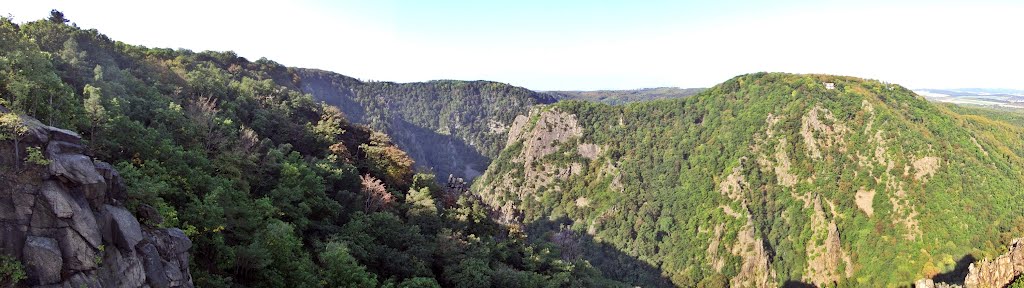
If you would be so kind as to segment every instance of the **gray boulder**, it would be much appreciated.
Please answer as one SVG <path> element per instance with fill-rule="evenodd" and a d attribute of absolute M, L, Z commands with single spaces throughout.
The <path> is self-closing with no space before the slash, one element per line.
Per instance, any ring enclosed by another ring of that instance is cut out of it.
<path fill-rule="evenodd" d="M 143 236 L 140 223 L 133 215 L 124 208 L 108 205 L 104 205 L 104 217 L 107 223 L 103 226 L 109 231 L 110 239 L 117 247 L 125 251 L 134 252 L 135 247 L 143 240 Z M 108 234 L 105 230 L 104 234 Z"/>
<path fill-rule="evenodd" d="M 181 230 L 143 227 L 137 218 L 123 206 L 126 196 L 123 179 L 111 164 L 93 160 L 85 154 L 79 135 L 74 132 L 47 126 L 27 117 L 22 118 L 31 131 L 21 139 L 23 145 L 46 147 L 45 155 L 51 162 L 49 166 L 25 165 L 0 177 L 0 254 L 11 256 L 26 264 L 28 279 L 24 284 L 36 287 L 59 287 L 70 288 L 95 287 L 193 287 L 188 267 L 191 242 Z M 150 222 L 159 223 L 159 212 L 151 207 L 141 205 Z M 17 167 L 21 160 L 10 157 L 0 157 L 0 167 Z M 13 141 L 0 141 L 0 150 L 11 151 L 15 146 Z"/>
<path fill-rule="evenodd" d="M 165 288 L 170 287 L 170 281 L 166 274 L 166 268 L 160 255 L 156 247 L 152 244 L 146 243 L 139 248 L 139 252 L 142 257 L 145 269 L 147 282 L 151 287 L 158 288 Z"/>
<path fill-rule="evenodd" d="M 56 240 L 51 238 L 28 236 L 23 251 L 24 262 L 29 274 L 34 277 L 29 281 L 43 285 L 58 283 L 61 279 L 61 271 L 63 260 L 61 255 L 61 251 Z"/>
<path fill-rule="evenodd" d="M 57 230 L 56 234 L 64 259 L 64 267 L 69 270 L 84 271 L 95 269 L 99 263 L 97 256 L 97 248 L 91 245 L 75 231 L 69 228 Z"/>
<path fill-rule="evenodd" d="M 71 218 L 74 214 L 73 206 L 77 206 L 77 204 L 73 204 L 74 200 L 67 193 L 59 183 L 55 181 L 45 181 L 40 189 L 41 194 L 45 197 L 49 205 L 49 209 L 59 218 L 66 219 Z"/>

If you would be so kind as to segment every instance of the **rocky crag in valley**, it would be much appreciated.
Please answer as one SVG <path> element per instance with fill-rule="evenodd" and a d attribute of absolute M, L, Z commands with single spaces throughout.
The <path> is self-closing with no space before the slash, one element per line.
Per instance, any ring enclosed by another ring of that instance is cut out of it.
<path fill-rule="evenodd" d="M 473 186 L 473 192 L 501 213 L 500 223 L 521 223 L 533 235 L 556 235 L 566 228 L 614 249 L 583 251 L 592 264 L 617 280 L 640 286 L 658 286 L 665 281 L 632 272 L 620 273 L 622 265 L 601 265 L 619 258 L 657 270 L 654 274 L 680 287 L 763 287 L 795 285 L 872 287 L 899 286 L 941 274 L 944 281 L 963 265 L 954 260 L 969 255 L 1001 253 L 977 244 L 991 242 L 1002 232 L 996 223 L 1024 223 L 1021 207 L 1020 138 L 1024 130 L 988 119 L 959 113 L 949 106 L 935 105 L 897 84 L 842 76 L 759 73 L 738 76 L 692 97 L 614 106 L 568 100 L 535 109 L 529 116 L 518 117 L 510 127 L 506 147 Z M 974 213 L 977 218 L 955 217 L 965 207 L 985 207 L 985 213 Z"/>
<path fill-rule="evenodd" d="M 969 272 L 965 280 L 965 286 L 969 288 L 978 287 L 1002 287 L 1011 283 L 1017 278 L 1024 277 L 1024 238 L 1019 238 L 1012 241 L 1008 252 L 990 261 L 986 260 L 971 264 L 968 268 Z"/>
<path fill-rule="evenodd" d="M 1007 253 L 1003 254 L 992 260 L 984 260 L 970 264 L 967 274 L 962 286 L 955 284 L 941 283 L 937 283 L 931 279 L 921 279 L 915 282 L 915 288 L 945 288 L 958 287 L 975 288 L 998 287 L 1007 287 L 1017 279 L 1024 276 L 1024 238 L 1018 238 L 1011 241 Z"/>
<path fill-rule="evenodd" d="M 22 117 L 19 141 L 0 141 L 0 216 L 0 252 L 23 263 L 27 277 L 20 284 L 36 287 L 193 287 L 189 267 L 188 252 L 193 243 L 180 229 L 160 229 L 148 227 L 162 221 L 154 209 L 144 206 L 142 211 L 151 211 L 141 222 L 124 207 L 126 192 L 120 175 L 110 164 L 94 160 L 85 154 L 80 136 L 74 132 L 44 125 L 34 119 Z M 30 151 L 35 153 L 36 159 L 25 160 Z M 40 153 L 46 159 L 39 159 Z"/>

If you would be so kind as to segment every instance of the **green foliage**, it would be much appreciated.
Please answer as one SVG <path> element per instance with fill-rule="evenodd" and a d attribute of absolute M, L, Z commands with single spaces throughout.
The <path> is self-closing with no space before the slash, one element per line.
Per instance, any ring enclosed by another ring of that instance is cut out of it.
<path fill-rule="evenodd" d="M 1024 202 L 1019 187 L 1024 184 L 1024 130 L 1018 124 L 1019 114 L 933 104 L 897 85 L 849 77 L 774 73 L 741 75 L 691 97 L 612 106 L 584 101 L 563 101 L 544 108 L 574 115 L 583 129 L 582 137 L 561 139 L 551 148 L 555 151 L 526 167 L 520 159 L 527 149 L 525 141 L 511 144 L 473 187 L 493 207 L 515 204 L 532 238 L 551 238 L 564 229 L 588 233 L 605 245 L 583 245 L 582 257 L 611 277 L 644 286 L 658 286 L 660 275 L 681 286 L 723 286 L 743 270 L 744 259 L 727 252 L 746 230 L 769 252 L 776 282 L 805 281 L 811 264 L 820 254 L 809 247 L 829 245 L 827 223 L 835 223 L 839 245 L 851 262 L 834 266 L 838 286 L 875 285 L 898 285 L 953 270 L 962 256 L 993 257 L 1020 227 Z M 550 184 L 525 177 L 527 168 L 568 166 L 574 163 L 581 166 L 582 173 L 554 179 Z M 859 189 L 875 191 L 870 217 L 854 201 Z M 596 144 L 602 151 L 595 160 L 578 156 L 579 143 Z M 736 196 L 721 192 L 730 179 L 742 179 Z M 925 156 L 938 159 L 934 172 L 927 171 Z M 526 133 L 546 131 L 544 125 L 526 125 Z M 838 88 L 827 91 L 821 82 L 834 82 Z M 565 249 L 580 241 L 565 241 L 559 247 Z M 847 266 L 853 268 L 851 277 L 843 275 Z M 707 251 L 717 242 L 717 255 Z M 793 177 L 795 184 L 785 185 L 786 177 Z M 709 264 L 722 261 L 720 270 Z M 726 207 L 740 217 L 726 214 Z"/>
<path fill-rule="evenodd" d="M 15 113 L 0 113 L 0 141 L 13 140 L 14 144 L 13 155 L 15 159 L 21 159 L 19 152 L 20 147 L 19 143 L 22 136 L 28 131 L 28 127 L 23 124 L 21 118 Z M 15 164 L 15 168 L 21 167 L 16 160 Z"/>
<path fill-rule="evenodd" d="M 403 281 L 396 287 L 400 288 L 440 288 L 440 285 L 435 279 L 426 277 L 413 277 L 415 278 L 410 278 Z"/>
<path fill-rule="evenodd" d="M 569 268 L 552 268 L 559 260 L 555 253 L 534 253 L 542 249 L 512 237 L 486 216 L 489 208 L 472 201 L 444 208 L 435 201 L 442 192 L 433 174 L 413 174 L 413 160 L 395 144 L 424 134 L 423 143 L 448 145 L 429 135 L 443 127 L 472 126 L 474 134 L 487 128 L 486 116 L 503 115 L 497 119 L 508 124 L 516 114 L 504 111 L 472 111 L 464 118 L 453 109 L 475 104 L 478 88 L 490 100 L 521 108 L 535 101 L 526 99 L 534 92 L 497 83 L 449 81 L 392 89 L 402 85 L 373 82 L 355 90 L 370 108 L 362 114 L 319 103 L 308 93 L 319 81 L 305 70 L 285 67 L 267 59 L 250 61 L 231 52 L 198 52 L 136 46 L 112 40 L 95 30 L 83 30 L 70 24 L 59 11 L 47 19 L 17 25 L 5 18 L 0 19 L 0 104 L 13 112 L 0 114 L 0 141 L 18 141 L 27 130 L 19 114 L 34 117 L 47 124 L 79 132 L 86 141 L 91 157 L 114 164 L 124 180 L 127 206 L 134 211 L 153 206 L 165 221 L 146 225 L 181 228 L 193 242 L 190 270 L 197 287 L 271 287 L 366 286 L 437 287 L 439 283 L 454 283 L 443 276 L 448 266 L 477 262 L 501 264 L 508 273 L 546 279 L 571 272 Z M 448 95 L 465 100 L 445 111 L 445 120 L 438 120 L 437 113 L 415 110 L 415 123 L 436 123 L 426 131 L 389 130 L 390 108 L 383 97 L 405 94 L 421 108 L 438 108 Z M 351 123 L 345 114 L 362 119 L 367 115 L 385 115 L 366 122 L 399 135 L 396 142 L 380 131 Z M 459 134 L 475 143 L 487 143 L 496 153 L 505 136 L 488 134 L 484 137 Z M 369 209 L 367 189 L 388 198 L 384 209 Z M 30 146 L 28 159 L 41 163 L 40 151 Z M 12 269 L 0 271 L 0 277 L 24 277 Z M 588 281 L 604 281 L 599 274 L 580 274 Z M 490 281 L 491 274 L 484 273 L 479 280 Z M 370 190 L 363 179 L 376 184 Z"/>
<path fill-rule="evenodd" d="M 284 287 L 288 285 L 293 285 L 301 287 L 313 287 L 317 281 L 315 277 L 313 264 L 308 255 L 302 248 L 301 240 L 297 236 L 292 225 L 278 220 L 272 220 L 267 226 L 265 231 L 259 234 L 249 248 L 255 251 L 262 251 L 264 257 L 258 263 L 265 267 L 256 277 L 260 280 L 254 282 L 256 287 Z"/>
<path fill-rule="evenodd" d="M 366 124 L 391 136 L 421 168 L 428 168 L 443 178 L 452 173 L 457 177 L 472 178 L 486 169 L 491 159 L 495 158 L 504 146 L 509 128 L 517 115 L 526 115 L 532 105 L 553 103 L 556 99 L 549 95 L 501 83 L 482 81 L 462 81 L 446 80 L 415 83 L 367 82 L 325 71 L 305 69 L 297 69 L 297 75 L 301 80 L 300 86 L 304 92 L 310 93 L 317 99 L 338 107 L 353 121 Z"/>
<path fill-rule="evenodd" d="M 343 242 L 329 242 L 319 256 L 320 261 L 323 267 L 322 278 L 327 283 L 321 283 L 326 287 L 372 287 L 377 286 L 377 282 L 376 275 L 367 272 L 365 267 L 361 265 L 349 254 L 348 249 Z M 408 281 L 419 278 L 410 278 Z M 408 286 L 411 287 L 419 287 L 417 286 Z"/>
<path fill-rule="evenodd" d="M 75 109 L 73 93 L 61 80 L 55 72 L 49 56 L 45 52 L 41 51 L 30 35 L 26 35 L 23 28 L 13 23 L 8 18 L 0 18 L 0 84 L 0 97 L 12 104 L 9 108 L 17 112 L 27 114 L 52 125 L 75 126 L 75 119 L 79 117 L 79 110 Z"/>
<path fill-rule="evenodd" d="M 0 287 L 8 287 L 12 288 L 17 286 L 21 281 L 26 279 L 28 277 L 25 273 L 23 265 L 16 259 L 7 255 L 0 254 Z"/>
<path fill-rule="evenodd" d="M 714 273 L 703 279 L 699 282 L 696 287 L 703 288 L 722 288 L 729 287 L 728 281 L 723 274 L 718 273 Z"/>
<path fill-rule="evenodd" d="M 462 261 L 456 265 L 446 267 L 444 274 L 452 287 L 458 287 L 462 288 L 491 287 L 491 275 L 493 272 L 489 266 L 487 260 L 471 258 Z"/>
<path fill-rule="evenodd" d="M 687 88 L 665 87 L 659 87 L 657 88 L 649 88 L 629 90 L 608 90 L 586 91 L 552 91 L 544 92 L 562 100 L 578 100 L 599 102 L 611 105 L 619 105 L 623 104 L 661 99 L 666 99 L 683 98 L 692 96 L 706 89 L 703 88 Z"/>
<path fill-rule="evenodd" d="M 28 131 L 27 127 L 23 125 L 20 119 L 17 114 L 13 113 L 0 113 L 0 140 L 13 140 L 21 137 L 25 133 Z"/>
<path fill-rule="evenodd" d="M 385 175 L 383 179 L 388 186 L 401 188 L 409 185 L 408 180 L 412 175 L 412 170 L 413 160 L 407 156 L 405 152 L 393 145 L 389 136 L 380 132 L 375 132 L 370 135 L 370 143 L 360 145 L 359 148 L 366 156 L 368 169 L 378 175 Z"/>
<path fill-rule="evenodd" d="M 33 164 L 43 166 L 49 165 L 52 162 L 46 158 L 38 147 L 26 147 L 26 151 L 27 157 L 26 162 Z"/>
<path fill-rule="evenodd" d="M 341 206 L 337 202 L 326 195 L 325 181 L 310 166 L 303 162 L 298 152 L 292 152 L 284 162 L 280 164 L 278 184 L 269 194 L 273 204 L 279 209 L 281 218 L 294 224 L 299 231 L 305 231 L 312 222 L 321 221 L 329 221 L 340 212 Z"/>
<path fill-rule="evenodd" d="M 1024 277 L 1020 276 L 1018 276 L 1016 280 L 1006 287 L 1009 288 L 1024 288 Z"/>
<path fill-rule="evenodd" d="M 432 248 L 427 240 L 419 231 L 419 227 L 406 225 L 394 214 L 380 212 L 371 214 L 356 213 L 352 218 L 342 229 L 338 237 L 348 243 L 352 255 L 372 271 L 386 278 L 394 277 L 399 279 L 403 279 L 420 276 L 433 276 L 426 260 L 430 255 Z"/>

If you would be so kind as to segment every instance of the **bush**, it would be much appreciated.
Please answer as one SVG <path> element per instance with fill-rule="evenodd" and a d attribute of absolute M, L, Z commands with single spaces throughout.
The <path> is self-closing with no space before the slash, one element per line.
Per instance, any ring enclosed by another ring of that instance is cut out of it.
<path fill-rule="evenodd" d="M 23 265 L 15 258 L 5 255 L 0 255 L 0 287 L 14 287 L 21 281 L 27 278 Z"/>
<path fill-rule="evenodd" d="M 39 147 L 26 147 L 27 155 L 27 162 L 33 164 L 44 166 L 48 165 L 52 162 L 44 156 L 41 151 Z"/>
<path fill-rule="evenodd" d="M 1018 277 L 1014 282 L 1007 286 L 1007 288 L 1024 288 L 1024 275 L 1020 275 L 1022 276 L 1018 276 Z"/>

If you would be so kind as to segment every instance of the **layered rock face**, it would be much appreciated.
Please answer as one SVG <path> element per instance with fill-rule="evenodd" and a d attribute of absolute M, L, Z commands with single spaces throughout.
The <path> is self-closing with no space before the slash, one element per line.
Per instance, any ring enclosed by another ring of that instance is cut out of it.
<path fill-rule="evenodd" d="M 74 132 L 44 125 L 33 119 L 23 118 L 27 131 L 19 137 L 17 144 L 13 141 L 0 142 L 0 253 L 12 256 L 24 264 L 28 277 L 23 283 L 35 287 L 193 287 L 188 265 L 189 250 L 193 244 L 180 229 L 158 229 L 146 227 L 124 207 L 125 188 L 117 171 L 109 164 L 91 159 L 85 153 L 80 137 Z M 29 149 L 38 149 L 47 160 L 25 161 Z"/>

